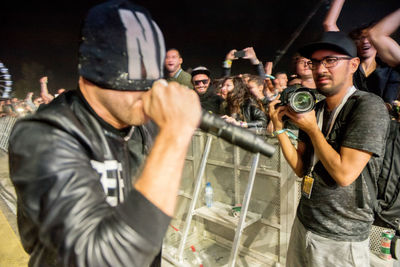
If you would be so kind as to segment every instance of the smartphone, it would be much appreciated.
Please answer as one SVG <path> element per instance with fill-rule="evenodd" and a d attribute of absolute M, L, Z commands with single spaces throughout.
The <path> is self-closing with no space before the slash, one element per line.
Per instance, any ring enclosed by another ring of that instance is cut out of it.
<path fill-rule="evenodd" d="M 240 58 L 244 57 L 246 53 L 245 52 L 244 50 L 240 50 L 242 51 L 238 51 L 234 53 L 234 56 L 238 58 Z"/>

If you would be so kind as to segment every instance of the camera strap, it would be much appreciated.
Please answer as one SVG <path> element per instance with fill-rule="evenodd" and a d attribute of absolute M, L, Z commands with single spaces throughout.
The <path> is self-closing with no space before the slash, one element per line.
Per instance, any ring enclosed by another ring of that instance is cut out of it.
<path fill-rule="evenodd" d="M 346 103 L 348 99 L 357 89 L 353 86 L 351 87 L 350 87 L 348 91 L 342 100 L 342 101 L 339 106 L 336 107 L 332 113 L 330 118 L 328 122 L 328 130 L 325 136 L 329 135 L 332 129 L 338 115 Z M 323 123 L 323 119 L 324 113 L 325 107 L 318 111 L 317 116 L 317 123 L 320 130 L 322 131 Z M 312 157 L 312 164 L 310 172 L 311 173 L 319 159 L 315 152 L 315 150 Z"/>
<path fill-rule="evenodd" d="M 316 164 L 319 160 L 314 150 L 311 161 L 312 163 L 310 170 L 307 175 L 304 176 L 302 183 L 302 195 L 309 199 L 311 196 L 314 180 L 312 173 Z M 347 101 L 350 96 L 356 91 L 356 88 L 353 86 L 348 89 L 346 94 L 339 105 L 334 109 L 329 118 L 327 126 L 328 130 L 325 137 L 329 135 L 332 129 L 336 119 L 338 115 Z M 317 111 L 317 122 L 318 128 L 322 131 L 324 116 L 325 104 L 322 109 Z"/>

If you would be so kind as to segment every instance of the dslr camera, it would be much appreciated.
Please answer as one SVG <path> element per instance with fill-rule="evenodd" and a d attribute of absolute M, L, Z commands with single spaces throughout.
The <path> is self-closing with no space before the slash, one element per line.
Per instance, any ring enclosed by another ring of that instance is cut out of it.
<path fill-rule="evenodd" d="M 281 102 L 277 105 L 284 106 L 288 106 L 290 110 L 296 113 L 305 113 L 310 111 L 314 109 L 316 102 L 316 97 L 312 89 L 304 87 L 296 88 L 298 87 L 288 87 L 280 93 L 280 100 Z"/>

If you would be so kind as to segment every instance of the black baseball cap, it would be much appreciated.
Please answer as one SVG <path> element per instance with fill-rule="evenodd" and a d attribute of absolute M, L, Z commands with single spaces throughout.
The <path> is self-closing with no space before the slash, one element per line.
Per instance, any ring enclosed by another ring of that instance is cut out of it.
<path fill-rule="evenodd" d="M 211 73 L 209 70 L 209 69 L 203 66 L 199 66 L 195 68 L 194 68 L 191 73 L 192 77 L 194 77 L 196 75 L 200 74 L 204 74 L 208 76 L 209 78 Z"/>
<path fill-rule="evenodd" d="M 134 4 L 128 0 L 111 0 L 96 6 L 90 9 L 83 23 L 81 31 L 81 42 L 79 48 L 79 63 L 78 70 L 80 75 L 86 79 L 103 88 L 127 91 L 142 91 L 150 89 L 153 82 L 163 76 L 163 63 L 165 55 L 165 45 L 163 35 L 156 23 L 153 21 L 148 11 L 143 7 Z"/>
<path fill-rule="evenodd" d="M 310 58 L 311 56 L 316 50 L 327 49 L 339 52 L 347 55 L 351 57 L 357 57 L 357 49 L 355 45 L 353 40 L 347 36 L 344 32 L 336 31 L 331 31 L 327 32 L 324 32 L 318 40 L 314 42 L 308 44 L 299 49 L 299 53 L 306 58 Z"/>

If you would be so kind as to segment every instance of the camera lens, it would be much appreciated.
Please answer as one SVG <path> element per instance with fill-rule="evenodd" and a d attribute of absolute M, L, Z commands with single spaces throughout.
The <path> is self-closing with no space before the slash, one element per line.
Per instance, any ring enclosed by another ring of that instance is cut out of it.
<path fill-rule="evenodd" d="M 313 96 L 310 92 L 306 91 L 296 91 L 298 92 L 294 92 L 290 98 L 289 104 L 291 109 L 295 112 L 298 113 L 302 113 L 310 111 L 314 108 L 315 104 L 315 100 Z"/>

